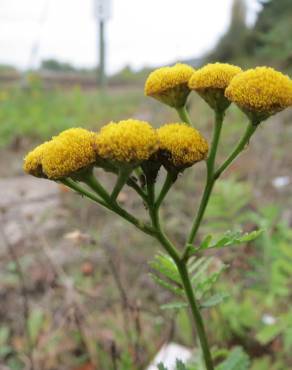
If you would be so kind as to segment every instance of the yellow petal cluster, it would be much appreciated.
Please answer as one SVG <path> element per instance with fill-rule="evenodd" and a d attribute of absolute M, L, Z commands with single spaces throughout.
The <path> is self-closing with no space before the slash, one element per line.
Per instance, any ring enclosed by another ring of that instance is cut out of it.
<path fill-rule="evenodd" d="M 267 116 L 274 114 L 292 105 L 292 82 L 289 77 L 269 67 L 256 67 L 258 68 L 248 70 L 240 74 L 233 79 L 225 92 L 225 96 L 230 100 L 235 103 L 246 111 L 263 113 Z"/>
<path fill-rule="evenodd" d="M 215 63 L 211 64 L 208 64 L 194 72 L 192 76 L 189 81 L 189 88 L 193 90 L 210 89 L 208 88 L 215 89 L 225 89 L 229 84 L 233 77 L 239 74 L 242 70 L 240 67 L 229 64 L 223 63 Z"/>
<path fill-rule="evenodd" d="M 34 176 L 39 177 L 44 177 L 44 174 L 42 168 L 42 161 L 44 153 L 47 147 L 49 146 L 50 142 L 45 142 L 35 148 L 26 155 L 24 159 L 24 163 L 23 168 L 25 172 Z"/>
<path fill-rule="evenodd" d="M 134 163 L 146 160 L 157 150 L 158 144 L 157 135 L 155 131 L 149 123 L 144 121 L 130 119 L 128 120 L 123 120 L 117 123 L 112 122 L 101 128 L 96 140 L 98 155 L 102 158 L 119 162 Z"/>
<path fill-rule="evenodd" d="M 162 153 L 166 153 L 168 161 L 175 167 L 188 167 L 199 161 L 205 159 L 208 153 L 208 144 L 204 137 L 194 128 L 183 123 L 170 123 L 165 125 L 164 125 L 157 130 L 159 142 L 159 148 Z"/>
<path fill-rule="evenodd" d="M 96 161 L 96 134 L 87 130 L 80 128 L 73 128 L 64 131 L 50 141 L 43 144 L 36 148 L 25 157 L 24 168 L 25 172 L 35 175 L 41 170 L 43 176 L 56 180 L 62 178 L 69 176 L 75 172 L 87 167 Z"/>
<path fill-rule="evenodd" d="M 187 84 L 194 71 L 194 70 L 191 66 L 184 64 L 179 63 L 175 65 L 170 67 L 164 67 L 157 69 L 150 73 L 146 81 L 145 86 L 145 95 L 150 96 L 160 93 L 180 85 Z"/>

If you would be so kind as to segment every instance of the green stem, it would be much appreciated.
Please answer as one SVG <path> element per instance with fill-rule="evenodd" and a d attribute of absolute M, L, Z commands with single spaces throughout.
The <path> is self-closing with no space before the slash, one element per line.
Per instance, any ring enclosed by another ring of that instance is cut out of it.
<path fill-rule="evenodd" d="M 106 200 L 104 201 L 81 186 L 70 178 L 67 178 L 60 181 L 67 186 L 79 193 L 99 204 L 111 211 L 117 214 L 127 221 L 135 226 L 142 231 L 152 236 L 155 236 L 155 230 L 151 226 L 146 224 L 135 217 L 129 213 L 124 209 L 114 202 L 109 198 L 109 201 Z"/>
<path fill-rule="evenodd" d="M 207 370 L 214 370 L 213 364 L 210 351 L 206 334 L 202 317 L 200 312 L 194 295 L 186 265 L 186 261 L 181 260 L 180 256 L 175 247 L 172 243 L 167 237 L 162 229 L 160 222 L 159 213 L 158 207 L 154 207 L 150 205 L 149 208 L 150 217 L 151 217 L 153 225 L 156 231 L 156 238 L 168 253 L 173 259 L 178 269 L 191 310 L 194 321 L 196 326 L 197 332 L 200 342 Z"/>
<path fill-rule="evenodd" d="M 59 181 L 62 182 L 62 183 L 78 193 L 86 197 L 103 206 L 107 208 L 108 208 L 108 205 L 102 200 L 94 194 L 90 192 L 79 184 L 74 181 L 70 178 L 66 178 Z"/>
<path fill-rule="evenodd" d="M 205 188 L 199 208 L 197 215 L 192 226 L 190 234 L 183 254 L 183 258 L 187 258 L 188 250 L 188 246 L 193 243 L 205 212 L 213 187 L 216 181 L 225 170 L 243 150 L 248 142 L 250 138 L 256 130 L 257 126 L 250 122 L 247 127 L 246 131 L 233 151 L 223 164 L 217 169 L 219 170 L 214 171 L 214 167 L 217 149 L 220 133 L 216 133 L 216 126 L 215 129 L 214 136 L 214 140 L 207 163 L 208 174 Z M 215 149 L 212 147 L 215 146 Z"/>
<path fill-rule="evenodd" d="M 219 169 L 215 172 L 214 177 L 217 179 L 225 170 L 234 160 L 243 150 L 253 134 L 257 128 L 257 125 L 256 125 L 251 122 L 250 121 L 243 136 L 233 151 L 223 164 L 219 167 Z"/>
<path fill-rule="evenodd" d="M 148 199 L 146 194 L 135 181 L 131 178 L 129 178 L 127 182 L 127 185 L 135 190 L 141 197 L 146 204 Z"/>
<path fill-rule="evenodd" d="M 167 194 L 174 182 L 175 181 L 174 176 L 169 170 L 167 173 L 167 174 L 166 178 L 159 195 L 155 203 L 155 207 L 158 208 L 159 208 L 163 200 Z"/>
<path fill-rule="evenodd" d="M 149 225 L 148 225 L 135 217 L 129 213 L 124 209 L 119 206 L 120 205 L 115 204 L 111 204 L 110 207 L 111 210 L 119 215 L 126 220 L 134 225 L 139 229 L 145 233 L 152 236 L 155 236 L 156 234 L 155 230 Z"/>
<path fill-rule="evenodd" d="M 214 370 L 214 367 L 212 358 L 205 329 L 203 320 L 192 288 L 189 276 L 187 269 L 186 262 L 182 261 L 177 265 L 182 281 L 187 298 L 190 305 L 191 310 L 192 314 L 196 327 L 196 328 L 204 358 L 205 364 L 207 370 Z"/>
<path fill-rule="evenodd" d="M 216 111 L 215 114 L 215 124 L 210 152 L 206 163 L 207 165 L 207 178 L 205 187 L 204 191 L 196 218 L 194 220 L 186 245 L 183 255 L 183 258 L 185 258 L 188 250 L 188 245 L 193 243 L 206 209 L 215 181 L 213 174 L 214 174 L 215 161 L 222 128 L 223 121 L 224 117 L 224 113 Z"/>
<path fill-rule="evenodd" d="M 132 172 L 132 168 L 126 168 L 124 169 L 120 169 L 119 172 L 117 180 L 113 190 L 111 194 L 111 198 L 112 200 L 116 200 L 121 190 L 126 183 L 128 179 L 131 172 Z"/>
<path fill-rule="evenodd" d="M 218 148 L 219 141 L 222 129 L 223 122 L 224 116 L 224 112 L 216 111 L 215 112 L 215 126 L 214 128 L 212 142 L 210 152 L 207 161 L 207 171 L 208 179 L 211 179 L 213 175 L 215 165 L 215 161 Z"/>
<path fill-rule="evenodd" d="M 86 184 L 108 203 L 111 203 L 111 198 L 107 191 L 104 188 L 99 182 L 94 175 L 92 171 L 85 174 L 82 179 Z"/>
<path fill-rule="evenodd" d="M 150 217 L 152 221 L 153 226 L 156 231 L 155 237 L 169 254 L 177 264 L 178 263 L 180 262 L 180 256 L 176 249 L 172 243 L 167 237 L 164 232 L 161 226 L 159 215 L 159 211 L 158 207 L 152 206 L 154 205 L 149 204 L 149 211 Z"/>
<path fill-rule="evenodd" d="M 188 125 L 192 126 L 191 118 L 190 117 L 188 112 L 186 108 L 186 106 L 182 106 L 184 107 L 176 108 L 176 109 L 179 116 L 183 123 L 184 122 L 188 124 Z"/>

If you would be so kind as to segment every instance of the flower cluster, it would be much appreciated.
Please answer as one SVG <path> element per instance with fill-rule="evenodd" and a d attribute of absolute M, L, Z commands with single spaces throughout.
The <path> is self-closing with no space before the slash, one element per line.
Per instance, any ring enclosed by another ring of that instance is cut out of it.
<path fill-rule="evenodd" d="M 242 72 L 241 68 L 233 65 L 222 63 L 216 63 L 212 64 L 209 64 L 194 72 L 188 83 L 190 89 L 196 91 L 213 109 L 220 110 L 225 110 L 229 106 L 231 102 L 226 99 L 224 95 L 225 90 L 231 81 L 234 77 Z"/>
<path fill-rule="evenodd" d="M 147 79 L 145 85 L 145 95 L 150 96 L 170 106 L 178 108 L 184 106 L 187 98 L 191 90 L 188 87 L 188 82 L 194 71 L 192 67 L 185 64 L 177 64 L 172 67 L 166 67 L 160 68 L 152 72 Z"/>
<path fill-rule="evenodd" d="M 255 116 L 260 121 L 292 105 L 292 82 L 290 78 L 271 68 L 265 67 L 256 67 L 258 68 L 248 70 L 233 78 L 224 95 L 230 100 L 234 102 L 253 119 Z"/>
<path fill-rule="evenodd" d="M 37 147 L 26 156 L 24 162 L 24 171 L 32 175 L 56 180 L 68 177 L 82 177 L 83 172 L 95 166 L 106 167 L 107 163 L 117 169 L 129 165 L 135 168 L 147 160 L 155 161 L 160 166 L 170 164 L 180 170 L 190 166 L 199 161 L 205 159 L 208 149 L 208 145 L 206 141 L 197 130 L 181 123 L 164 125 L 156 131 L 148 122 L 131 119 L 116 123 L 112 122 L 106 125 L 97 133 L 79 128 L 68 129 L 49 141 Z"/>
<path fill-rule="evenodd" d="M 116 122 L 112 122 L 106 125 L 97 133 L 80 128 L 72 128 L 61 133 L 57 136 L 37 147 L 25 157 L 24 171 L 32 175 L 57 180 L 69 177 L 79 180 L 84 173 L 96 166 L 116 172 L 123 167 L 133 169 L 139 165 L 143 169 L 149 168 L 149 162 L 157 169 L 162 165 L 168 170 L 181 171 L 199 161 L 206 159 L 208 151 L 208 144 L 198 131 L 192 127 L 182 123 L 173 123 L 164 125 L 156 130 L 147 122 L 131 119 Z M 150 74 L 145 84 L 145 94 L 155 98 L 175 108 L 179 109 L 185 105 L 187 97 L 191 90 L 195 90 L 215 111 L 223 113 L 232 102 L 236 103 L 249 117 L 254 125 L 274 114 L 292 105 L 292 82 L 289 77 L 271 68 L 260 67 L 243 72 L 239 67 L 222 63 L 216 63 L 207 65 L 197 70 L 185 64 L 177 64 L 172 67 L 159 68 Z"/>
<path fill-rule="evenodd" d="M 245 71 L 242 71 L 240 67 L 225 63 L 212 63 L 195 70 L 185 64 L 178 64 L 172 67 L 166 67 L 158 69 L 151 73 L 146 81 L 145 88 L 145 95 L 153 97 L 175 108 L 179 108 L 185 104 L 188 95 L 191 90 L 196 91 L 215 111 L 224 112 L 232 102 L 236 103 L 249 117 L 255 124 L 288 107 L 292 106 L 292 82 L 290 78 L 271 68 L 265 67 L 259 67 Z M 182 99 L 182 91 L 184 91 L 184 95 Z"/>
<path fill-rule="evenodd" d="M 158 148 L 157 134 L 150 124 L 146 122 L 130 119 L 116 123 L 112 122 L 101 128 L 100 132 L 96 139 L 97 151 L 98 155 L 102 158 L 119 162 L 139 162 L 147 160 Z"/>
<path fill-rule="evenodd" d="M 173 166 L 177 168 L 185 168 L 190 166 L 197 162 L 206 158 L 208 151 L 208 144 L 204 137 L 199 132 L 199 131 L 183 123 L 171 123 L 163 126 L 158 129 L 159 147 L 159 154 L 166 167 Z"/>

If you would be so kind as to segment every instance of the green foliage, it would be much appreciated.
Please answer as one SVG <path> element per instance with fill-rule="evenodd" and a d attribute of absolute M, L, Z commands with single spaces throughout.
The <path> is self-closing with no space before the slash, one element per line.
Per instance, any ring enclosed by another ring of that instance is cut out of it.
<path fill-rule="evenodd" d="M 213 248 L 218 249 L 247 243 L 258 238 L 262 234 L 263 230 L 256 230 L 249 233 L 244 233 L 237 231 L 234 232 L 228 231 L 222 236 L 217 238 L 214 240 L 213 236 L 209 234 L 203 240 L 198 248 L 190 246 L 189 252 L 194 253 L 199 251 L 203 251 L 207 249 L 211 249 Z"/>
<path fill-rule="evenodd" d="M 33 344 L 35 345 L 40 334 L 42 329 L 43 329 L 45 320 L 44 312 L 42 310 L 38 309 L 33 309 L 35 310 L 32 310 L 28 319 L 28 323 L 27 324 L 30 338 Z"/>
<path fill-rule="evenodd" d="M 0 100 L 0 147 L 8 145 L 13 139 L 23 136 L 36 140 L 47 139 L 65 129 L 82 126 L 86 123 L 87 128 L 95 129 L 99 129 L 100 125 L 109 121 L 109 111 L 113 120 L 117 120 L 133 114 L 140 102 L 142 94 L 133 91 L 114 92 L 110 95 L 105 95 L 99 92 L 84 92 L 77 88 L 71 91 L 47 90 L 42 90 L 34 80 L 31 83 L 31 90 L 26 90 L 14 89 L 5 91 L 6 95 L 5 99 Z"/>
<path fill-rule="evenodd" d="M 218 366 L 217 365 L 216 370 L 247 370 L 249 369 L 250 361 L 248 356 L 239 346 L 231 351 L 226 360 Z"/>
<path fill-rule="evenodd" d="M 188 269 L 196 298 L 200 301 L 200 308 L 210 308 L 222 302 L 228 295 L 224 293 L 218 293 L 212 296 L 212 288 L 226 267 L 223 263 L 215 266 L 213 262 L 213 258 L 207 257 L 197 258 L 193 257 L 188 260 Z M 151 274 L 151 275 L 155 282 L 181 299 L 180 301 L 173 301 L 161 306 L 162 309 L 172 309 L 179 310 L 188 306 L 185 300 L 185 295 L 182 282 L 177 268 L 173 260 L 167 255 L 163 253 L 159 253 L 150 264 L 155 273 Z"/>
<path fill-rule="evenodd" d="M 11 351 L 12 353 L 12 347 L 9 345 L 10 331 L 9 327 L 5 326 L 1 326 L 0 329 L 0 359 L 3 358 L 5 358 Z"/>
<path fill-rule="evenodd" d="M 205 221 L 202 227 L 202 229 L 206 235 L 210 232 L 215 233 L 221 233 L 231 229 L 236 230 L 240 229 L 242 225 L 249 217 L 250 212 L 247 207 L 251 199 L 251 190 L 248 184 L 239 181 L 234 178 L 228 178 L 230 179 L 219 180 L 217 183 L 211 198 L 209 202 L 205 217 Z"/>

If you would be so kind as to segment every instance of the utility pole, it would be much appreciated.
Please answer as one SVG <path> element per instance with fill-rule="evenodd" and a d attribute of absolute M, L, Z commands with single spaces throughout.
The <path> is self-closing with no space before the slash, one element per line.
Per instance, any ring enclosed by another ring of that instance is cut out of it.
<path fill-rule="evenodd" d="M 101 89 L 103 89 L 106 87 L 106 83 L 105 64 L 105 48 L 104 31 L 104 27 L 105 25 L 103 20 L 100 20 L 99 23 L 99 74 L 98 78 Z"/>
<path fill-rule="evenodd" d="M 102 90 L 105 88 L 107 83 L 106 72 L 106 50 L 105 33 L 105 29 L 106 21 L 109 20 L 111 11 L 111 0 L 95 0 L 95 17 L 97 21 L 98 37 L 99 42 L 98 45 L 98 57 L 99 61 L 98 68 L 98 84 Z"/>

